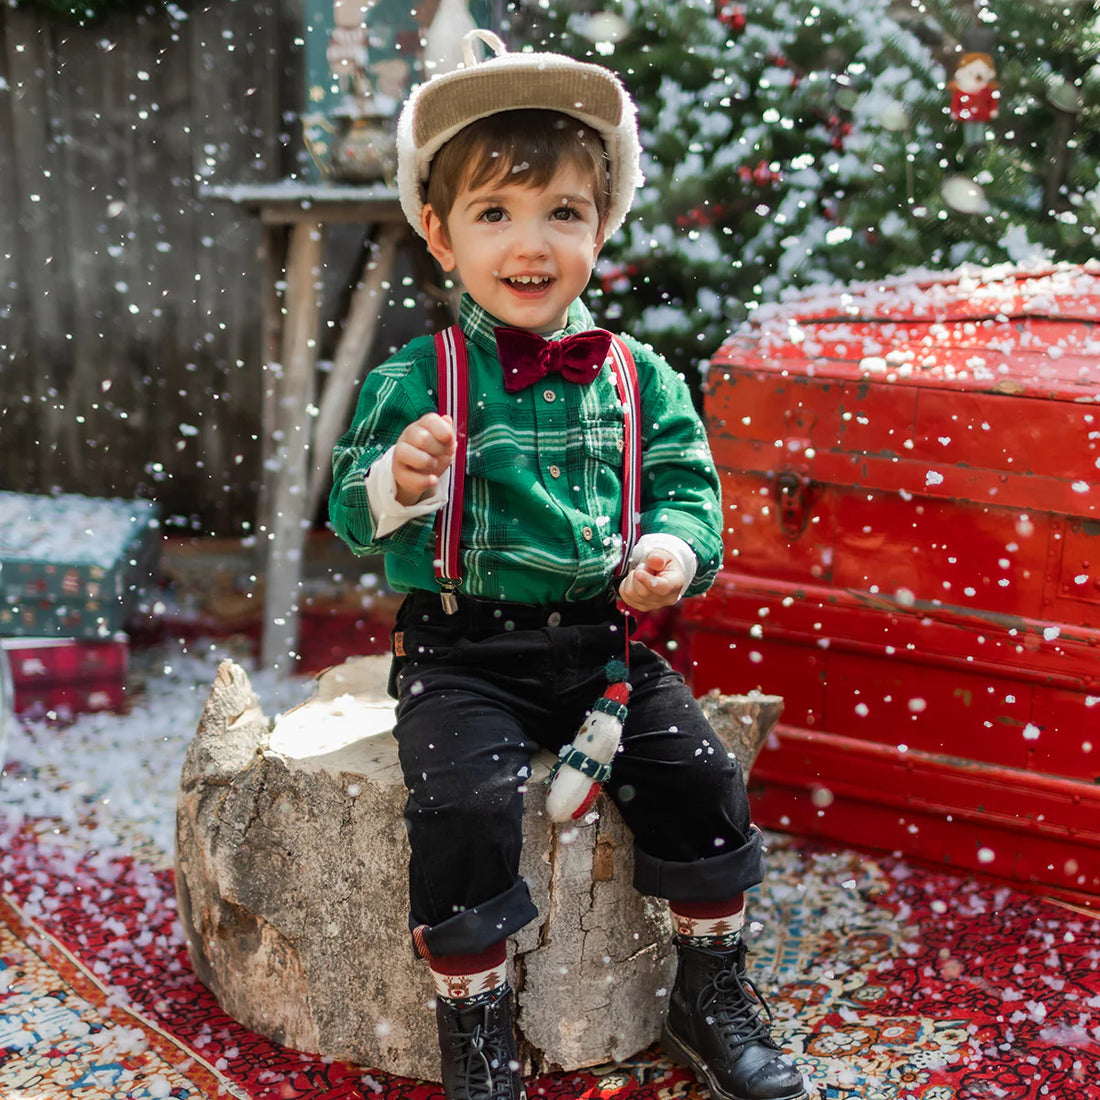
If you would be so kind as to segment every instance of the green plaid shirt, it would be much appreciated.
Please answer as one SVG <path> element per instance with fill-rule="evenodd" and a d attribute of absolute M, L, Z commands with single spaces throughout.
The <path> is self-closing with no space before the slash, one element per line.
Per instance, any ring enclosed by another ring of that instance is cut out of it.
<path fill-rule="evenodd" d="M 609 367 L 587 386 L 566 381 L 558 373 L 512 395 L 505 390 L 493 329 L 499 323 L 467 296 L 463 296 L 459 320 L 466 337 L 470 376 L 467 471 L 461 539 L 462 592 L 475 597 L 543 604 L 587 599 L 605 593 L 619 565 L 623 415 Z M 364 480 L 369 467 L 392 446 L 409 423 L 437 409 L 435 341 L 423 336 L 371 371 L 364 382 L 352 425 L 334 448 L 330 517 L 336 531 L 357 554 L 384 553 L 387 578 L 395 590 L 438 589 L 434 574 L 436 515 L 417 516 L 384 537 L 376 537 Z M 628 338 L 637 368 L 641 398 L 643 459 L 641 533 L 662 532 L 679 536 L 694 549 L 699 565 L 688 595 L 706 590 L 720 564 L 722 518 L 717 477 L 704 432 L 683 379 L 650 350 Z M 555 338 L 593 328 L 591 314 L 579 300 L 570 307 L 567 327 Z"/>

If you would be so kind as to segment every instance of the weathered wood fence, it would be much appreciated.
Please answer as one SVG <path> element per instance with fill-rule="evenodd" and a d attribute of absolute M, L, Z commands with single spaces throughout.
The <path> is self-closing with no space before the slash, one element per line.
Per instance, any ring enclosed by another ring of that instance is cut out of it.
<path fill-rule="evenodd" d="M 203 529 L 232 530 L 238 517 L 249 518 L 256 486 L 259 424 L 256 230 L 239 211 L 202 200 L 198 190 L 203 182 L 274 179 L 289 169 L 290 132 L 283 119 L 299 100 L 301 13 L 293 0 L 217 2 L 188 9 L 156 7 L 82 29 L 9 8 L 0 10 L 3 86 L 0 92 L 0 362 L 0 485 L 22 491 L 77 491 L 100 495 L 148 494 Z"/>
<path fill-rule="evenodd" d="M 257 227 L 242 209 L 203 198 L 202 185 L 279 180 L 298 166 L 297 116 L 304 96 L 301 0 L 215 0 L 185 9 L 157 4 L 84 29 L 0 6 L 0 422 L 0 487 L 22 491 L 152 496 L 175 526 L 225 534 L 241 532 L 254 516 L 260 463 L 261 347 Z M 326 261 L 326 297 L 335 301 L 345 294 L 359 241 L 347 241 L 348 264 Z"/>

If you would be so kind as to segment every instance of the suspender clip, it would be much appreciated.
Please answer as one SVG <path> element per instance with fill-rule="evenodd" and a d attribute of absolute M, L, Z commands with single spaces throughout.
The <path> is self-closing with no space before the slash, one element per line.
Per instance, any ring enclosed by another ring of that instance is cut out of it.
<path fill-rule="evenodd" d="M 453 581 L 441 581 L 441 590 L 440 594 L 441 602 L 444 613 L 452 615 L 458 611 L 458 601 L 456 593 L 457 587 L 457 583 Z"/>

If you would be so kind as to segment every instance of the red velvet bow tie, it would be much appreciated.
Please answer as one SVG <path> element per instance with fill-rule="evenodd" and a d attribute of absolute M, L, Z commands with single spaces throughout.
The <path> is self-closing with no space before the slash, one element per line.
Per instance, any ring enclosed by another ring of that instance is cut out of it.
<path fill-rule="evenodd" d="M 513 393 L 535 383 L 551 372 L 560 372 L 566 380 L 584 384 L 589 383 L 597 376 L 610 350 L 611 333 L 596 329 L 571 335 L 556 341 L 548 341 L 533 332 L 517 328 L 497 327 L 495 331 L 498 352 L 502 365 L 506 392 Z"/>

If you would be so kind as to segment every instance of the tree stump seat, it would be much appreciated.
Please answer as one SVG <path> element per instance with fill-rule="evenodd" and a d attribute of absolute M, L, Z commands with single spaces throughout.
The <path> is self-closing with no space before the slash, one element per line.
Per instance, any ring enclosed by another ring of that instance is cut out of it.
<path fill-rule="evenodd" d="M 193 967 L 229 1016 L 278 1043 L 406 1077 L 437 1079 L 438 1057 L 430 976 L 412 952 L 407 923 L 405 792 L 392 735 L 393 702 L 385 693 L 389 657 L 355 658 L 319 676 L 312 698 L 272 723 L 266 718 L 244 670 L 231 661 L 223 661 L 183 765 L 178 796 L 176 878 L 179 910 Z M 552 757 L 537 758 L 524 809 L 525 849 L 521 867 L 541 916 L 510 941 L 509 952 L 525 1072 L 567 1071 L 632 1056 L 658 1038 L 674 967 L 665 902 L 639 895 L 632 887 L 633 855 L 630 835 L 610 800 L 602 798 L 582 823 L 555 827 L 545 813 L 545 779 Z M 717 730 L 747 769 L 778 716 L 782 700 L 760 695 L 704 699 Z"/>

